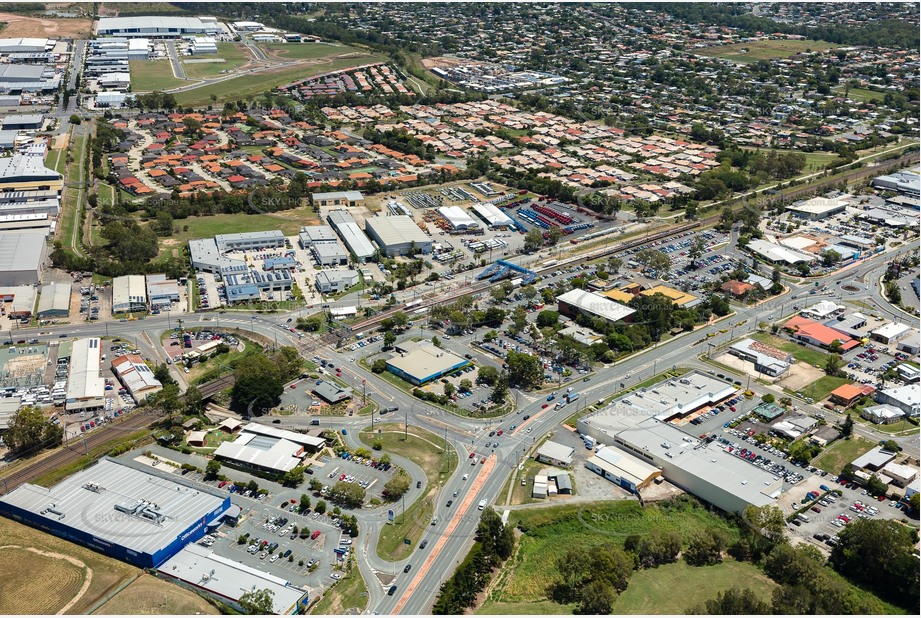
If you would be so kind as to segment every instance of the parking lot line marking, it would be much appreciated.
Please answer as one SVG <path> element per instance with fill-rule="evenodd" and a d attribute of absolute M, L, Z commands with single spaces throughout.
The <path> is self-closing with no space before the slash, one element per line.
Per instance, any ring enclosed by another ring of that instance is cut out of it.
<path fill-rule="evenodd" d="M 497 459 L 495 455 L 490 455 L 475 476 L 461 504 L 449 521 L 447 526 L 436 542 L 431 552 L 424 562 L 392 611 L 393 614 L 398 614 L 437 558 L 450 536 L 457 527 L 467 511 L 472 505 L 478 492 L 482 489 L 496 465 Z"/>

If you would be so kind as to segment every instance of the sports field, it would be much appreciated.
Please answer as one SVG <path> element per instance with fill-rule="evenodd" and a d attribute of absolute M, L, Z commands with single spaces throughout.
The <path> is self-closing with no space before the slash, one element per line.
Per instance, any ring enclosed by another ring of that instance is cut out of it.
<path fill-rule="evenodd" d="M 800 53 L 811 51 L 824 51 L 836 48 L 840 46 L 822 41 L 802 40 L 763 40 L 758 41 L 710 47 L 702 49 L 693 49 L 693 53 L 705 56 L 717 57 L 739 62 L 747 63 L 780 58 L 787 58 Z"/>
<path fill-rule="evenodd" d="M 242 43 L 222 42 L 217 44 L 218 54 L 211 56 L 204 56 L 191 58 L 183 57 L 182 67 L 187 77 L 197 79 L 206 79 L 230 72 L 245 64 L 253 59 L 251 52 Z M 223 60 L 223 62 L 198 62 L 189 60 Z"/>
<path fill-rule="evenodd" d="M 131 77 L 131 92 L 143 92 L 162 91 L 179 86 L 188 82 L 176 78 L 173 74 L 169 60 L 142 60 L 129 62 Z"/>
<path fill-rule="evenodd" d="M 54 614 L 59 613 L 80 614 L 85 613 L 108 593 L 140 573 L 139 569 L 51 535 L 7 519 L 0 519 L 0 614 Z"/>
<path fill-rule="evenodd" d="M 319 43 L 279 43 L 277 44 L 265 44 L 259 45 L 269 57 L 281 60 L 309 59 L 329 57 L 334 55 L 355 54 L 366 55 L 367 52 L 352 47 Z"/>
<path fill-rule="evenodd" d="M 215 96 L 217 102 L 241 99 L 257 96 L 284 84 L 323 73 L 383 61 L 383 56 L 363 54 L 344 58 L 319 58 L 296 65 L 256 73 L 248 74 L 180 92 L 174 94 L 180 106 L 203 107 L 216 102 L 211 100 L 211 95 Z"/>

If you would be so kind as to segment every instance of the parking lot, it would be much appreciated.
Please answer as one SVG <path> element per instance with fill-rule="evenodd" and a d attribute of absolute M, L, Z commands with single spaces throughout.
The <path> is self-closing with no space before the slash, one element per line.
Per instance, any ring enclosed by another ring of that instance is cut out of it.
<path fill-rule="evenodd" d="M 324 465 L 317 472 L 317 478 L 326 486 L 330 488 L 340 481 L 359 484 L 366 492 L 366 500 L 373 498 L 380 498 L 385 484 L 398 469 L 395 465 L 387 469 L 372 467 L 372 460 L 359 458 L 346 454 L 349 458 L 324 456 L 319 461 Z"/>

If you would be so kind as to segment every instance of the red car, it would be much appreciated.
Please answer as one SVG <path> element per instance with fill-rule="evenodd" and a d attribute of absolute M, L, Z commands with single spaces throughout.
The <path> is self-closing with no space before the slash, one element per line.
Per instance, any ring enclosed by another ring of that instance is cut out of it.
<path fill-rule="evenodd" d="M 729 407 L 730 411 L 735 412 L 736 412 L 736 408 L 734 406 L 730 405 Z"/>
<path fill-rule="evenodd" d="M 501 429 L 497 431 L 497 435 L 500 436 L 502 435 L 504 430 L 501 430 Z"/>
<path fill-rule="evenodd" d="M 543 405 L 542 403 L 541 409 L 545 409 L 545 408 L 549 407 L 549 404 L 545 403 Z"/>
<path fill-rule="evenodd" d="M 468 458 L 474 458 L 476 456 L 475 453 L 472 452 L 470 453 Z"/>
<path fill-rule="evenodd" d="M 313 532 L 310 539 L 315 540 L 320 536 L 321 532 L 318 530 L 314 532 Z"/>
<path fill-rule="evenodd" d="M 223 488 L 227 483 L 226 479 L 225 481 L 221 481 L 218 486 L 219 488 Z"/>

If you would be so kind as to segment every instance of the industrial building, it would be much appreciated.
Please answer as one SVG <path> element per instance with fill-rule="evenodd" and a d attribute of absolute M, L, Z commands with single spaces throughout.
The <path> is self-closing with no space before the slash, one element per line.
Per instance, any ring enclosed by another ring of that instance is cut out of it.
<path fill-rule="evenodd" d="M 0 53 L 41 53 L 50 49 L 54 46 L 54 42 L 46 38 L 2 38 L 0 41 Z"/>
<path fill-rule="evenodd" d="M 724 511 L 740 514 L 750 505 L 761 507 L 773 504 L 782 492 L 783 480 L 757 466 L 727 452 L 718 443 L 691 437 L 676 427 L 655 418 L 650 418 L 640 422 L 635 428 L 625 430 L 613 437 L 613 445 L 655 468 L 660 469 L 666 480 Z"/>
<path fill-rule="evenodd" d="M 0 67 L 0 93 L 9 94 L 32 93 L 51 93 L 57 91 L 61 84 L 61 75 L 56 72 L 53 66 L 41 65 L 2 63 Z"/>
<path fill-rule="evenodd" d="M 479 228 L 480 224 L 475 221 L 465 210 L 458 206 L 442 206 L 436 210 L 451 226 L 454 231 L 464 232 Z"/>
<path fill-rule="evenodd" d="M 319 207 L 335 207 L 356 206 L 365 199 L 359 191 L 343 191 L 341 192 L 314 193 L 312 197 L 314 206 Z"/>
<path fill-rule="evenodd" d="M 37 285 L 40 281 L 48 247 L 46 242 L 47 230 L 39 231 L 22 230 L 0 234 L 0 286 Z"/>
<path fill-rule="evenodd" d="M 114 73 L 110 73 L 100 76 L 97 81 L 101 89 L 105 91 L 127 91 L 130 87 L 130 73 L 124 72 L 118 72 Z"/>
<path fill-rule="evenodd" d="M 96 37 L 114 37 L 136 38 L 143 37 L 152 38 L 178 38 L 184 35 L 218 34 L 222 31 L 216 20 L 212 17 L 148 16 L 135 16 L 131 17 L 101 17 L 96 23 Z"/>
<path fill-rule="evenodd" d="M 109 458 L 104 458 L 90 468 L 81 471 L 49 488 L 25 483 L 0 498 L 0 514 L 141 568 L 155 568 L 218 525 L 222 517 L 231 507 L 229 494 L 213 492 L 204 486 L 189 486 L 176 474 L 167 479 L 134 469 Z"/>
<path fill-rule="evenodd" d="M 471 210 L 487 224 L 490 228 L 507 228 L 515 226 L 514 221 L 500 209 L 492 204 L 486 203 L 476 203 L 471 206 Z"/>
<path fill-rule="evenodd" d="M 310 246 L 311 252 L 318 265 L 322 267 L 343 266 L 348 264 L 348 254 L 342 249 L 338 243 L 317 243 Z"/>
<path fill-rule="evenodd" d="M 29 285 L 20 285 L 18 286 L 0 286 L 0 302 L 7 302 L 11 304 L 7 309 L 7 316 L 12 319 L 26 320 L 31 318 L 35 306 L 36 294 L 36 287 Z"/>
<path fill-rule="evenodd" d="M 383 253 L 389 257 L 405 255 L 413 255 L 417 253 L 429 254 L 432 250 L 433 242 L 426 232 L 420 229 L 411 217 L 404 215 L 385 216 L 379 215 L 365 219 L 365 229 L 367 233 L 378 245 Z"/>
<path fill-rule="evenodd" d="M 794 359 L 792 355 L 750 338 L 746 338 L 730 346 L 729 353 L 746 361 L 753 363 L 756 371 L 774 377 L 781 376 L 787 372 Z"/>
<path fill-rule="evenodd" d="M 112 285 L 112 313 L 142 312 L 147 310 L 147 296 L 145 279 L 144 275 L 127 275 L 113 278 Z"/>
<path fill-rule="evenodd" d="M 34 114 L 16 114 L 4 116 L 2 120 L 2 128 L 5 130 L 15 130 L 36 131 L 41 130 L 44 123 L 44 115 L 40 113 Z"/>
<path fill-rule="evenodd" d="M 606 446 L 597 450 L 596 454 L 589 458 L 585 464 L 586 468 L 632 493 L 637 493 L 661 476 L 662 472 L 659 468 L 643 460 L 633 456 L 621 450 Z"/>
<path fill-rule="evenodd" d="M 921 385 L 917 384 L 908 385 L 883 390 L 876 392 L 876 401 L 881 404 L 888 404 L 901 410 L 906 415 L 917 419 L 921 413 Z"/>
<path fill-rule="evenodd" d="M 894 322 L 890 322 L 870 332 L 870 338 L 886 345 L 892 345 L 910 333 L 911 329 L 910 325 Z"/>
<path fill-rule="evenodd" d="M 882 405 L 871 406 L 864 408 L 861 413 L 861 417 L 876 424 L 890 424 L 903 419 L 906 415 L 902 410 L 889 405 L 881 404 Z"/>
<path fill-rule="evenodd" d="M 224 253 L 231 251 L 258 251 L 276 248 L 285 248 L 287 240 L 281 230 L 267 230 L 267 231 L 226 234 L 217 234 L 214 239 L 219 252 Z"/>
<path fill-rule="evenodd" d="M 310 391 L 315 394 L 328 404 L 336 404 L 351 398 L 351 392 L 347 389 L 341 388 L 333 382 L 323 380 L 319 380 Z"/>
<path fill-rule="evenodd" d="M 111 365 L 114 374 L 136 402 L 141 402 L 162 389 L 162 385 L 140 355 L 128 354 L 113 359 Z"/>
<path fill-rule="evenodd" d="M 65 318 L 69 316 L 72 287 L 71 283 L 51 283 L 43 286 L 40 290 L 39 302 L 36 315 L 40 319 Z"/>
<path fill-rule="evenodd" d="M 326 225 L 318 225 L 314 226 L 305 226 L 301 228 L 299 236 L 299 243 L 302 249 L 307 249 L 316 244 L 337 244 L 337 236 L 331 227 Z"/>
<path fill-rule="evenodd" d="M 326 442 L 324 438 L 290 431 L 254 423 L 249 423 L 241 429 L 239 436 L 233 441 L 223 441 L 214 454 L 215 458 L 238 466 L 276 474 L 282 474 L 301 464 L 305 454 L 316 451 L 324 446 Z"/>
<path fill-rule="evenodd" d="M 871 186 L 877 189 L 897 191 L 895 192 L 917 198 L 921 193 L 921 178 L 917 172 L 900 171 L 895 173 L 878 177 L 871 181 Z"/>
<path fill-rule="evenodd" d="M 536 457 L 537 461 L 561 467 L 568 467 L 572 465 L 574 449 L 559 443 L 547 440 L 538 449 Z"/>
<path fill-rule="evenodd" d="M 158 570 L 160 576 L 199 593 L 203 593 L 229 605 L 239 611 L 245 611 L 239 604 L 239 599 L 243 593 L 253 590 L 267 590 L 271 593 L 274 613 L 278 615 L 305 614 L 309 599 L 307 591 L 293 586 L 283 579 L 225 557 L 215 554 L 209 548 L 193 544 L 184 548 L 161 565 Z"/>
<path fill-rule="evenodd" d="M 805 262 L 809 263 L 817 260 L 818 256 L 802 251 L 790 248 L 761 239 L 751 239 L 745 248 L 769 262 L 774 263 L 784 263 L 789 265 L 793 265 L 801 262 Z"/>
<path fill-rule="evenodd" d="M 189 48 L 190 53 L 195 56 L 210 54 L 216 54 L 218 51 L 216 38 L 211 37 L 197 37 L 193 39 Z"/>
<path fill-rule="evenodd" d="M 838 214 L 845 212 L 847 204 L 845 200 L 820 197 L 816 197 L 805 201 L 795 203 L 787 206 L 787 211 L 796 216 L 810 220 L 820 220 Z"/>
<path fill-rule="evenodd" d="M 24 155 L 17 154 L 10 157 L 0 158 L 0 198 L 4 198 L 6 193 L 20 191 L 55 191 L 59 197 L 63 187 L 63 176 L 56 171 L 45 166 L 42 156 L 31 154 Z"/>
<path fill-rule="evenodd" d="M 100 373 L 102 351 L 100 338 L 93 337 L 79 339 L 73 342 L 71 352 L 66 396 L 65 411 L 71 412 L 100 409 L 104 406 L 105 384 L 104 380 Z"/>
<path fill-rule="evenodd" d="M 613 323 L 618 321 L 625 320 L 635 313 L 635 310 L 598 294 L 577 289 L 574 289 L 557 297 L 558 309 L 560 313 L 573 319 L 582 313 L 591 317 L 599 317 L 609 322 Z"/>
<path fill-rule="evenodd" d="M 795 316 L 784 324 L 784 328 L 792 331 L 793 338 L 820 347 L 827 347 L 833 345 L 836 341 L 840 343 L 841 350 L 847 351 L 859 345 L 859 342 L 821 323 L 799 316 Z"/>
<path fill-rule="evenodd" d="M 334 294 L 343 292 L 359 282 L 360 278 L 358 271 L 349 269 L 347 270 L 323 271 L 316 274 L 315 279 L 315 286 L 318 291 L 323 294 Z"/>
<path fill-rule="evenodd" d="M 342 210 L 334 210 L 329 213 L 327 220 L 332 227 L 358 261 L 362 263 L 366 262 L 376 254 L 376 250 L 371 242 L 352 217 L 348 211 Z"/>
<path fill-rule="evenodd" d="M 441 377 L 469 364 L 469 361 L 447 350 L 437 347 L 430 343 L 423 341 L 402 344 L 399 352 L 386 361 L 388 371 L 412 384 L 419 386 Z"/>
<path fill-rule="evenodd" d="M 146 276 L 146 284 L 147 300 L 152 310 L 164 309 L 171 309 L 172 303 L 180 301 L 180 294 L 178 282 L 172 279 L 167 279 L 166 274 L 152 274 Z"/>
<path fill-rule="evenodd" d="M 247 267 L 244 261 L 224 256 L 218 247 L 214 239 L 194 239 L 189 241 L 190 265 L 196 270 L 221 275 L 237 272 L 245 272 Z"/>

